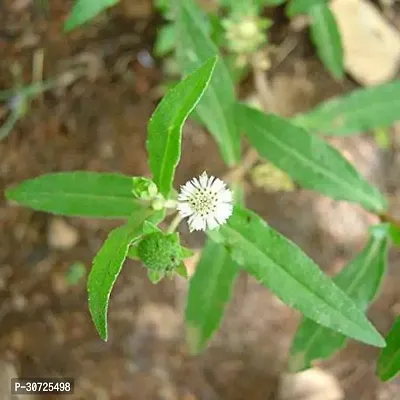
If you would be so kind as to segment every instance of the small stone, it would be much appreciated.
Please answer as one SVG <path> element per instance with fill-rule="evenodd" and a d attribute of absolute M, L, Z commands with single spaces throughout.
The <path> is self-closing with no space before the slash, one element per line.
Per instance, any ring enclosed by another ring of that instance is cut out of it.
<path fill-rule="evenodd" d="M 62 250 L 66 250 L 70 249 L 76 245 L 79 241 L 79 234 L 77 229 L 68 224 L 62 219 L 55 218 L 50 222 L 47 239 L 49 247 L 56 249 Z"/>
<path fill-rule="evenodd" d="M 361 84 L 367 86 L 378 85 L 393 79 L 400 64 L 400 33 L 392 26 L 384 18 L 377 7 L 366 0 L 333 0 L 331 3 L 332 11 L 338 24 L 342 39 L 344 52 L 346 70 Z"/>
<path fill-rule="evenodd" d="M 19 293 L 13 293 L 12 296 L 12 301 L 13 307 L 16 311 L 20 312 L 26 309 L 28 303 L 26 297 L 23 295 Z"/>
<path fill-rule="evenodd" d="M 18 378 L 17 372 L 15 366 L 9 362 L 1 360 L 0 363 L 0 398 L 3 400 L 11 400 L 15 398 L 10 392 L 10 383 L 12 378 Z"/>
<path fill-rule="evenodd" d="M 124 16 L 128 18 L 135 19 L 147 19 L 151 15 L 152 9 L 152 4 L 151 0 L 122 0 L 121 4 L 123 11 Z"/>
<path fill-rule="evenodd" d="M 23 351 L 23 350 L 25 346 L 25 336 L 22 330 L 20 329 L 14 329 L 10 335 L 9 340 L 10 347 L 15 351 L 19 352 Z"/>
<path fill-rule="evenodd" d="M 62 295 L 68 292 L 68 283 L 64 274 L 58 273 L 54 273 L 52 276 L 52 285 L 54 292 L 58 295 Z"/>
<path fill-rule="evenodd" d="M 299 399 L 306 400 L 344 400 L 344 394 L 337 379 L 332 375 L 318 368 L 313 368 L 299 373 L 284 375 L 281 382 L 279 399 L 284 400 L 295 400 Z"/>

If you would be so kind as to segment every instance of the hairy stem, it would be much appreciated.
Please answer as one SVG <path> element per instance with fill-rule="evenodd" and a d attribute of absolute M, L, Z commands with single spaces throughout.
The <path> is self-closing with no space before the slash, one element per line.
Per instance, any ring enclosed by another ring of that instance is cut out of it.
<path fill-rule="evenodd" d="M 400 229 L 400 220 L 388 213 L 381 213 L 376 215 L 379 217 L 381 222 L 386 222 L 390 223 Z"/>
<path fill-rule="evenodd" d="M 276 112 L 276 107 L 266 73 L 265 69 L 259 67 L 259 64 L 255 55 L 252 65 L 254 84 L 259 100 L 264 110 L 270 112 Z M 231 183 L 241 181 L 246 173 L 248 171 L 256 164 L 259 159 L 259 155 L 255 149 L 250 148 L 243 158 L 242 162 L 237 166 L 228 172 L 223 178 L 225 180 Z"/>
<path fill-rule="evenodd" d="M 178 212 L 171 222 L 167 229 L 167 233 L 171 233 L 175 232 L 175 231 L 182 219 Z"/>

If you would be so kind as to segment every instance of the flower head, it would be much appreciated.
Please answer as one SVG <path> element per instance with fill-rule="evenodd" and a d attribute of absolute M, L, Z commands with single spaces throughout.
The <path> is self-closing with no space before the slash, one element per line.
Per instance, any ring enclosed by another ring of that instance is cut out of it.
<path fill-rule="evenodd" d="M 231 190 L 227 189 L 225 183 L 219 179 L 212 176 L 208 177 L 207 173 L 204 172 L 199 178 L 194 178 L 181 187 L 181 190 L 178 196 L 178 210 L 182 218 L 188 217 L 188 222 L 190 231 L 199 230 L 213 229 L 225 223 L 232 213 L 233 209 L 233 196 Z"/>

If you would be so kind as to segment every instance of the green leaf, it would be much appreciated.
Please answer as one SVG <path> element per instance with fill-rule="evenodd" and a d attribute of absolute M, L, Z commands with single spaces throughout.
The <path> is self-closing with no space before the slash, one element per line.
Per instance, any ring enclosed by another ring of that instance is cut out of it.
<path fill-rule="evenodd" d="M 149 179 L 148 179 L 144 177 L 134 177 L 132 178 L 133 184 L 133 188 L 132 193 L 134 197 L 138 199 L 147 200 L 151 199 L 155 197 L 158 191 L 156 184 Z"/>
<path fill-rule="evenodd" d="M 138 254 L 137 246 L 134 244 L 132 244 L 129 248 L 128 250 L 127 257 L 133 260 L 140 260 L 140 258 Z"/>
<path fill-rule="evenodd" d="M 391 132 L 386 128 L 376 128 L 373 133 L 373 136 L 376 143 L 379 148 L 383 150 L 389 150 L 391 146 Z"/>
<path fill-rule="evenodd" d="M 240 205 L 245 205 L 245 189 L 242 182 L 232 182 L 232 184 L 230 185 L 233 192 L 234 198 L 234 202 Z"/>
<path fill-rule="evenodd" d="M 167 93 L 158 106 L 150 120 L 148 127 L 148 131 L 147 150 L 149 154 L 149 162 L 154 181 L 163 195 L 168 196 L 172 187 L 175 170 L 180 158 L 181 152 L 181 146 L 182 128 L 185 121 L 200 99 L 207 87 L 216 64 L 216 57 L 212 57 Z"/>
<path fill-rule="evenodd" d="M 191 354 L 197 354 L 206 346 L 207 342 L 218 328 L 222 319 L 226 304 L 230 300 L 234 283 L 239 271 L 238 266 L 230 258 L 224 247 L 209 240 L 208 240 L 202 252 L 200 260 L 196 267 L 195 272 L 189 282 L 189 288 L 186 311 L 187 340 Z"/>
<path fill-rule="evenodd" d="M 377 373 L 382 381 L 387 381 L 395 377 L 400 371 L 400 316 L 398 316 L 393 325 L 389 333 L 386 338 L 387 347 L 382 350 L 378 361 Z"/>
<path fill-rule="evenodd" d="M 396 81 L 382 85 L 370 88 L 355 90 L 346 96 L 338 97 L 321 104 L 309 113 L 299 115 L 294 118 L 294 122 L 300 125 L 310 131 L 330 135 L 344 135 L 359 134 L 367 130 L 386 127 L 399 120 L 400 116 L 399 112 L 400 106 L 400 79 Z"/>
<path fill-rule="evenodd" d="M 347 160 L 343 157 L 341 153 L 318 136 L 310 134 L 303 129 L 276 115 L 266 114 L 243 105 L 238 105 L 236 109 L 237 124 L 246 134 L 250 142 L 257 150 L 259 154 L 284 171 L 294 180 L 306 189 L 312 189 L 335 199 L 346 200 L 358 203 L 367 208 L 374 211 L 380 211 L 386 208 L 386 200 L 376 188 L 369 184 Z"/>
<path fill-rule="evenodd" d="M 0 140 L 4 139 L 11 133 L 19 119 L 22 117 L 20 110 L 17 108 L 18 109 L 13 109 L 8 117 L 4 123 L 0 127 Z"/>
<path fill-rule="evenodd" d="M 250 68 L 247 64 L 243 67 L 237 64 L 237 56 L 234 54 L 228 54 L 224 56 L 224 62 L 228 71 L 230 75 L 231 80 L 237 84 L 241 82 L 245 77 L 249 75 Z"/>
<path fill-rule="evenodd" d="M 164 278 L 165 274 L 163 271 L 149 270 L 148 270 L 147 274 L 149 279 L 153 284 L 157 284 L 158 283 Z"/>
<path fill-rule="evenodd" d="M 176 28 L 174 23 L 170 23 L 163 26 L 158 30 L 157 34 L 157 38 L 154 47 L 154 53 L 157 57 L 161 57 L 173 51 L 175 47 L 176 37 Z"/>
<path fill-rule="evenodd" d="M 400 247 L 400 228 L 393 224 L 391 224 L 390 227 L 390 235 L 393 242 L 396 246 Z"/>
<path fill-rule="evenodd" d="M 260 14 L 264 6 L 265 7 L 277 6 L 283 4 L 284 4 L 286 0 L 246 0 L 242 1 L 234 0 L 220 0 L 221 6 L 228 8 L 232 15 L 233 13 L 244 16 L 251 15 L 255 15 Z"/>
<path fill-rule="evenodd" d="M 240 138 L 234 122 L 234 117 L 232 108 L 235 101 L 234 85 L 227 69 L 222 60 L 219 59 L 207 91 L 196 108 L 196 113 L 213 136 L 217 143 L 224 161 L 228 166 L 232 166 L 240 160 Z M 177 59 L 183 73 L 189 73 L 210 57 L 218 54 L 218 49 L 210 37 L 204 17 L 201 11 L 192 0 L 178 0 L 179 7 L 176 21 L 179 40 L 177 44 Z"/>
<path fill-rule="evenodd" d="M 188 272 L 186 267 L 183 261 L 176 267 L 175 271 L 177 274 L 185 279 L 188 279 Z"/>
<path fill-rule="evenodd" d="M 246 209 L 235 206 L 233 214 L 225 225 L 218 231 L 208 232 L 212 239 L 224 245 L 228 251 L 232 259 L 273 292 L 284 302 L 300 311 L 304 316 L 345 335 L 374 346 L 383 347 L 386 343 L 363 313 L 345 293 L 336 286 L 300 248 L 271 228 L 256 214 Z"/>
<path fill-rule="evenodd" d="M 263 6 L 264 7 L 276 6 L 284 4 L 286 1 L 287 0 L 253 0 L 257 7 L 257 8 L 261 10 Z"/>
<path fill-rule="evenodd" d="M 308 12 L 311 20 L 310 31 L 312 40 L 316 47 L 320 59 L 321 59 L 325 66 L 336 79 L 342 79 L 344 76 L 344 68 L 343 51 L 341 37 L 337 23 L 333 14 L 328 5 L 323 3 L 313 5 Z"/>
<path fill-rule="evenodd" d="M 84 278 L 86 274 L 86 271 L 85 264 L 79 261 L 75 261 L 69 268 L 67 272 L 65 277 L 68 284 L 68 285 L 73 286 L 77 285 Z"/>
<path fill-rule="evenodd" d="M 153 223 L 149 221 L 145 221 L 143 225 L 143 232 L 144 234 L 148 234 L 158 232 L 162 232 L 162 231 L 158 226 Z"/>
<path fill-rule="evenodd" d="M 106 9 L 117 4 L 119 0 L 76 0 L 70 14 L 66 21 L 64 26 L 64 30 L 68 32 L 89 21 Z"/>
<path fill-rule="evenodd" d="M 181 245 L 182 258 L 184 259 L 192 257 L 194 254 L 194 252 L 190 249 L 186 248 L 182 246 Z"/>
<path fill-rule="evenodd" d="M 171 1 L 169 0 L 154 0 L 153 3 L 154 7 L 165 17 L 163 18 L 167 18 L 172 14 L 173 10 L 172 7 L 173 5 Z"/>
<path fill-rule="evenodd" d="M 323 5 L 327 3 L 327 0 L 291 0 L 289 4 L 287 5 L 286 10 L 286 14 L 290 17 L 292 17 L 299 14 L 308 14 L 309 11 L 313 6 L 318 5 Z"/>
<path fill-rule="evenodd" d="M 143 221 L 149 216 L 149 212 L 140 212 L 126 224 L 111 231 L 106 240 L 94 259 L 92 268 L 88 278 L 89 309 L 95 326 L 101 338 L 106 341 L 108 337 L 107 328 L 107 314 L 109 299 L 111 291 L 120 272 L 127 255 L 130 244 L 142 234 Z"/>
<path fill-rule="evenodd" d="M 41 211 L 70 216 L 100 217 L 109 218 L 121 218 L 130 216 L 134 212 L 145 208 L 133 198 L 134 182 L 132 177 L 114 173 L 102 173 L 77 171 L 75 172 L 64 172 L 47 174 L 23 182 L 16 187 L 8 189 L 6 193 L 7 199 L 15 201 L 22 205 Z"/>
<path fill-rule="evenodd" d="M 372 302 L 378 292 L 385 274 L 387 266 L 388 246 L 388 226 L 385 226 L 386 233 L 382 234 L 378 231 L 379 227 L 374 227 L 371 238 L 365 247 L 358 256 L 342 269 L 338 275 L 333 278 L 334 283 L 356 303 L 361 310 L 365 311 L 369 303 Z M 311 361 L 319 359 L 328 358 L 345 345 L 346 341 L 346 337 L 341 334 L 330 329 L 322 326 L 307 318 L 303 318 L 299 327 L 293 340 L 292 345 L 289 363 L 291 371 L 300 371 L 311 367 Z"/>

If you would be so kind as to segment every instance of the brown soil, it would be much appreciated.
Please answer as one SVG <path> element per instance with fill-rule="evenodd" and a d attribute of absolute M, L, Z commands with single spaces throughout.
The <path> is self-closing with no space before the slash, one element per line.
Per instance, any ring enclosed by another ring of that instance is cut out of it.
<path fill-rule="evenodd" d="M 285 359 L 299 316 L 251 279 L 241 278 L 221 329 L 205 352 L 197 357 L 189 357 L 184 340 L 183 310 L 187 283 L 181 280 L 165 281 L 153 286 L 139 264 L 127 262 L 112 294 L 109 316 L 110 339 L 106 344 L 99 339 L 88 315 L 85 278 L 75 285 L 68 284 L 67 275 L 73 262 L 82 261 L 88 272 L 93 257 L 115 221 L 64 218 L 79 237 L 73 246 L 63 250 L 54 247 L 48 237 L 54 216 L 6 204 L 2 189 L 0 215 L 0 383 L 13 374 L 23 377 L 57 376 L 74 377 L 76 381 L 75 399 L 252 400 L 278 399 L 278 388 L 285 369 Z M 50 78 L 69 73 L 70 83 L 37 98 L 6 140 L 0 142 L 0 188 L 51 171 L 81 170 L 118 171 L 133 175 L 148 174 L 145 149 L 146 125 L 159 97 L 159 86 L 163 78 L 158 62 L 145 63 L 142 57 L 150 54 L 159 18 L 153 14 L 147 0 L 124 2 L 111 13 L 101 16 L 91 25 L 67 35 L 62 33 L 62 22 L 72 2 L 52 1 L 47 13 L 35 2 L 27 0 L 7 0 L 0 4 L 0 87 L 6 89 L 13 83 L 9 68 L 12 63 L 23 65 L 25 83 L 32 79 L 32 62 L 44 54 L 43 77 Z M 267 193 L 248 186 L 248 206 L 266 218 L 271 225 L 297 243 L 327 271 L 333 273 L 361 248 L 366 239 L 366 229 L 375 219 L 355 206 L 331 200 L 303 190 L 292 193 Z M 355 83 L 338 84 L 332 80 L 311 51 L 303 33 L 297 33 L 295 49 L 272 70 L 271 83 L 282 113 L 291 114 L 311 107 L 324 99 L 353 88 Z M 322 366 L 338 378 L 348 400 L 400 400 L 399 380 L 383 385 L 374 376 L 377 351 L 352 341 L 347 349 Z M 399 152 L 379 150 L 371 137 L 361 136 L 335 142 L 366 176 L 393 197 L 393 213 L 400 213 L 397 198 L 399 188 Z M 183 159 L 179 167 L 177 185 L 206 169 L 220 176 L 225 170 L 213 140 L 196 124 L 189 122 L 185 128 Z M 387 332 L 400 305 L 399 252 L 392 251 L 389 275 L 379 298 L 370 311 L 370 318 L 381 332 Z M 194 248 L 201 248 L 202 235 L 189 235 L 186 228 L 181 226 L 183 240 Z M 8 385 L 0 385 L 0 400 L 10 398 Z M 280 42 L 288 25 L 273 33 Z M 7 111 L 4 104 L 0 116 Z"/>

